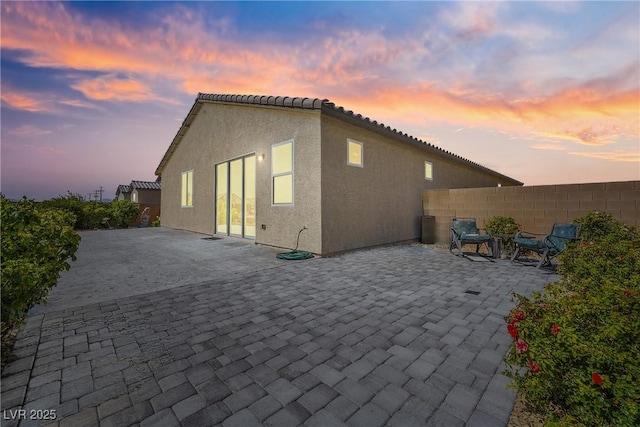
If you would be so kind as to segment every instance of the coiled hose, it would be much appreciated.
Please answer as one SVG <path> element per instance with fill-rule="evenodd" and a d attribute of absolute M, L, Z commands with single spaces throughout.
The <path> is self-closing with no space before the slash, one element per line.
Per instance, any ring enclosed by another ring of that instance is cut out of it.
<path fill-rule="evenodd" d="M 290 260 L 301 260 L 313 258 L 315 256 L 311 252 L 303 251 L 299 251 L 297 250 L 299 242 L 300 235 L 303 231 L 307 229 L 304 225 L 303 227 L 299 232 L 297 238 L 296 245 L 293 251 L 289 252 L 278 253 L 275 257 L 279 259 Z"/>

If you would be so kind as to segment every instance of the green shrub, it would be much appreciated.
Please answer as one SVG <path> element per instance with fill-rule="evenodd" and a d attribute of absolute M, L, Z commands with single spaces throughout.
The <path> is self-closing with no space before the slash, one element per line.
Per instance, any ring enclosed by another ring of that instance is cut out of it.
<path fill-rule="evenodd" d="M 108 204 L 95 201 L 87 201 L 83 206 L 84 222 L 76 228 L 87 230 L 105 228 L 110 228 L 111 216 L 111 212 Z"/>
<path fill-rule="evenodd" d="M 152 221 L 151 226 L 154 227 L 160 227 L 161 225 L 161 220 L 159 216 L 158 216 Z"/>
<path fill-rule="evenodd" d="M 41 202 L 40 205 L 44 207 L 70 212 L 75 216 L 76 220 L 73 228 L 83 230 L 103 228 L 108 226 L 109 216 L 109 210 L 104 203 L 93 201 L 85 201 L 81 195 L 68 192 L 67 196 L 60 196 Z"/>
<path fill-rule="evenodd" d="M 637 229 L 629 226 L 615 219 L 610 213 L 596 212 L 590 212 L 581 217 L 574 219 L 574 222 L 582 224 L 581 235 L 582 240 L 589 241 L 594 241 L 608 236 L 617 239 L 631 239 L 640 237 Z"/>
<path fill-rule="evenodd" d="M 133 224 L 137 220 L 139 213 L 139 205 L 133 202 L 124 200 L 115 200 L 109 205 L 110 213 L 110 218 L 112 218 L 115 227 L 120 228 L 127 228 Z"/>
<path fill-rule="evenodd" d="M 640 241 L 636 230 L 601 214 L 590 213 L 575 221 L 582 223 L 589 240 L 574 243 L 560 256 L 562 277 L 560 281 L 548 284 L 542 293 L 534 293 L 531 298 L 515 295 L 517 306 L 506 319 L 508 323 L 507 330 L 513 339 L 505 360 L 507 365 L 506 375 L 513 379 L 513 384 L 538 411 L 560 425 L 640 425 Z"/>
<path fill-rule="evenodd" d="M 87 221 L 85 217 L 84 206 L 86 203 L 81 195 L 68 192 L 67 196 L 60 196 L 40 202 L 39 206 L 50 209 L 55 209 L 69 212 L 73 214 L 75 218 L 74 227 L 77 229 L 82 229 L 84 225 Z"/>
<path fill-rule="evenodd" d="M 114 201 L 110 203 L 106 203 L 95 201 L 85 201 L 81 195 L 68 192 L 67 196 L 60 196 L 41 202 L 40 205 L 47 208 L 55 209 L 70 212 L 75 216 L 76 220 L 74 228 L 78 230 L 87 230 L 116 227 L 117 228 L 127 228 L 135 222 L 139 214 L 139 205 L 130 201 Z"/>
<path fill-rule="evenodd" d="M 0 230 L 2 235 L 1 246 L 1 267 L 2 271 L 1 284 L 2 293 L 1 308 L 1 316 L 3 328 L 20 323 L 29 308 L 36 304 L 44 302 L 50 288 L 56 285 L 60 271 L 69 269 L 68 259 L 76 260 L 75 253 L 79 245 L 80 237 L 72 228 L 76 219 L 71 212 L 44 208 L 25 198 L 17 202 L 11 202 L 1 196 L 1 207 Z"/>
<path fill-rule="evenodd" d="M 504 248 L 511 252 L 515 249 L 513 239 L 516 233 L 520 231 L 520 227 L 513 218 L 502 216 L 495 216 L 484 221 L 484 227 L 490 230 L 491 235 L 502 237 L 502 241 Z"/>

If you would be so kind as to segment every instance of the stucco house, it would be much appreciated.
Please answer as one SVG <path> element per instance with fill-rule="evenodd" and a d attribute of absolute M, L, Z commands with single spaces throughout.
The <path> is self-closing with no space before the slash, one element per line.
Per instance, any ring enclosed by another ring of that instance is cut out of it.
<path fill-rule="evenodd" d="M 115 200 L 124 200 L 131 201 L 131 189 L 130 185 L 118 185 L 115 196 Z"/>
<path fill-rule="evenodd" d="M 132 180 L 129 185 L 119 185 L 116 191 L 116 200 L 127 200 L 139 204 L 140 213 L 140 217 L 137 221 L 138 224 L 146 215 L 151 222 L 161 215 L 161 183 L 157 181 L 144 181 Z"/>
<path fill-rule="evenodd" d="M 160 205 L 161 199 L 161 182 L 139 181 L 133 180 L 130 185 L 131 191 L 131 201 L 142 204 Z"/>
<path fill-rule="evenodd" d="M 207 234 L 227 235 L 253 239 L 257 243 L 285 248 L 293 248 L 300 228 L 308 228 L 300 237 L 299 249 L 325 255 L 352 249 L 414 239 L 420 237 L 420 217 L 422 213 L 422 191 L 432 189 L 523 185 L 516 180 L 336 105 L 325 99 L 213 94 L 200 93 L 155 171 L 162 183 L 162 226 Z"/>
<path fill-rule="evenodd" d="M 128 185 L 119 185 L 116 191 L 115 200 L 128 200 L 136 203 L 147 204 L 155 204 L 160 205 L 161 195 L 161 182 L 141 181 L 134 180 Z"/>

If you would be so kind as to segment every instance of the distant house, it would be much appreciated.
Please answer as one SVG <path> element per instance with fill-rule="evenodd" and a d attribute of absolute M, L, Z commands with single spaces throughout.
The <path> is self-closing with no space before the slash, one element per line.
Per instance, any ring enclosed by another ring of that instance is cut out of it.
<path fill-rule="evenodd" d="M 299 229 L 308 228 L 301 236 L 299 249 L 321 254 L 328 254 L 358 248 L 419 238 L 422 209 L 422 191 L 432 189 L 506 186 L 523 185 L 519 181 L 506 176 L 322 99 L 208 94 L 200 93 L 155 171 L 162 183 L 162 226 L 210 234 L 226 235 L 255 239 L 256 243 L 287 248 L 294 247 Z"/>
<path fill-rule="evenodd" d="M 124 200 L 131 201 L 131 187 L 128 185 L 119 185 L 116 191 L 115 200 Z"/>
<path fill-rule="evenodd" d="M 136 203 L 149 204 L 160 204 L 161 196 L 161 182 L 137 181 L 131 181 L 131 185 L 119 185 L 116 191 L 116 200 L 128 200 Z"/>
<path fill-rule="evenodd" d="M 131 201 L 140 205 L 141 216 L 148 215 L 151 221 L 160 216 L 161 208 L 161 182 L 139 181 L 134 180 L 128 185 L 119 185 L 116 191 L 116 200 L 126 200 Z"/>
<path fill-rule="evenodd" d="M 131 201 L 142 204 L 160 204 L 161 200 L 161 182 L 137 181 L 131 181 L 130 187 L 131 189 Z"/>

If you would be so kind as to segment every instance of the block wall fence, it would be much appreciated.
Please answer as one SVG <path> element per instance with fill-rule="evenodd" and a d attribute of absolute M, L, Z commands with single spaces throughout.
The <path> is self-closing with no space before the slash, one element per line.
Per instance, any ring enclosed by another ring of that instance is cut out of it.
<path fill-rule="evenodd" d="M 450 223 L 452 217 L 475 217 L 479 228 L 483 228 L 485 220 L 495 216 L 508 216 L 514 218 L 521 230 L 544 234 L 549 233 L 555 222 L 570 222 L 575 218 L 581 216 L 590 211 L 609 212 L 617 219 L 629 225 L 640 227 L 640 181 L 617 182 L 558 185 L 497 187 L 462 189 L 428 190 L 423 192 L 423 214 L 435 216 L 436 242 L 445 243 L 450 241 Z"/>

